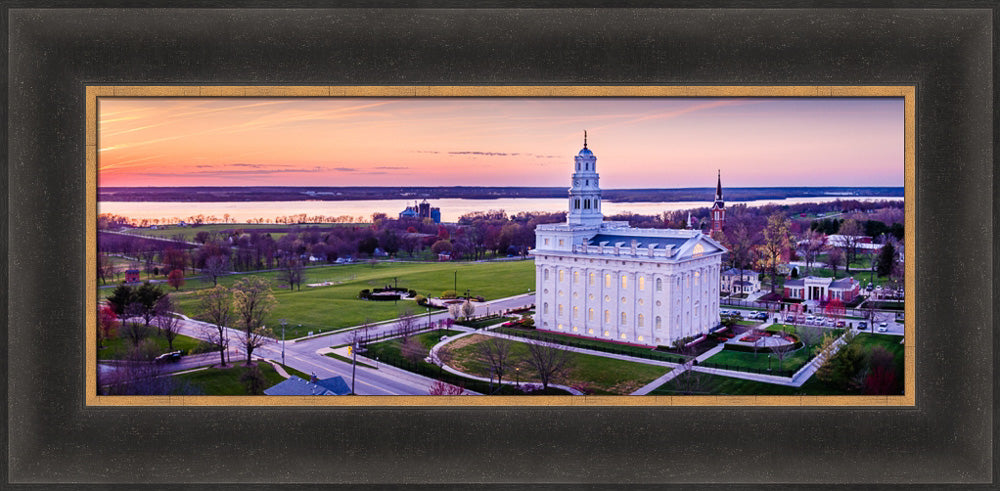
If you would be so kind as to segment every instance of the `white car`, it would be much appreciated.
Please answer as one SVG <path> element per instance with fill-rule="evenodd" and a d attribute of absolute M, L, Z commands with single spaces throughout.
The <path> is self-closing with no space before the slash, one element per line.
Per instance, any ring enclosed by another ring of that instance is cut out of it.
<path fill-rule="evenodd" d="M 878 332 L 887 332 L 887 327 L 879 327 L 878 330 Z"/>

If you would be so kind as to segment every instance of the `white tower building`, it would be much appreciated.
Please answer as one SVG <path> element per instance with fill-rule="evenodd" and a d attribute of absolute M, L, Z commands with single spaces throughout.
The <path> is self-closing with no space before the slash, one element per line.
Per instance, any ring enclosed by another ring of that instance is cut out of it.
<path fill-rule="evenodd" d="M 697 230 L 645 229 L 631 228 L 627 222 L 603 221 L 599 177 L 596 171 L 596 157 L 587 146 L 585 135 L 584 146 L 574 160 L 575 167 L 569 192 L 569 211 L 566 223 L 536 226 L 536 247 L 533 251 L 536 268 L 536 328 L 580 336 L 647 346 L 669 345 L 676 339 L 705 332 L 719 324 L 719 294 L 721 258 L 726 248 Z"/>

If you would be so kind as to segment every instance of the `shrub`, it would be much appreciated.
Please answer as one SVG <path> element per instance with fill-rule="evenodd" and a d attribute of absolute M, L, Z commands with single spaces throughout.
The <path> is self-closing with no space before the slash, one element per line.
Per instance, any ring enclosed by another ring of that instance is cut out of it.
<path fill-rule="evenodd" d="M 417 296 L 416 290 L 410 289 L 407 291 L 407 295 L 411 297 L 413 297 Z"/>
<path fill-rule="evenodd" d="M 535 327 L 535 323 L 532 317 L 522 317 L 520 320 L 520 325 L 525 328 L 534 329 Z"/>
<path fill-rule="evenodd" d="M 444 299 L 453 299 L 457 298 L 458 294 L 456 290 L 447 290 L 443 292 L 442 291 L 441 298 Z"/>
<path fill-rule="evenodd" d="M 415 295 L 415 301 L 417 305 L 421 305 L 422 306 L 426 304 L 427 302 L 427 298 L 423 295 Z"/>
<path fill-rule="evenodd" d="M 359 298 L 362 299 L 367 299 L 370 297 L 371 291 L 368 289 L 364 289 L 359 292 Z"/>

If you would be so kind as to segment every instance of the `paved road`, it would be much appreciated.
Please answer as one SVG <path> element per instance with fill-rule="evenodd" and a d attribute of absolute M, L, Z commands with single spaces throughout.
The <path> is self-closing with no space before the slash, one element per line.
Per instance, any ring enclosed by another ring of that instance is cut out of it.
<path fill-rule="evenodd" d="M 285 341 L 285 365 L 308 374 L 314 374 L 321 379 L 340 375 L 350 385 L 352 367 L 350 363 L 340 361 L 317 353 L 320 349 L 350 343 L 352 335 L 348 330 L 333 334 L 315 337 L 295 342 Z M 376 369 L 357 366 L 355 382 L 355 392 L 361 395 L 426 395 L 435 380 L 382 364 Z M 534 302 L 534 296 L 525 294 L 476 305 L 485 313 L 487 305 L 490 312 L 527 306 Z M 181 323 L 180 333 L 199 339 L 208 339 L 215 328 L 208 324 L 186 318 Z M 264 345 L 254 351 L 254 357 L 262 357 L 280 362 L 282 358 L 282 341 L 269 339 Z M 231 348 L 241 346 L 241 334 L 237 329 L 226 329 Z M 388 332 L 396 328 L 396 323 L 388 323 L 368 328 L 373 335 Z M 433 322 L 448 318 L 447 312 L 430 313 L 429 320 Z M 421 324 L 426 324 L 428 316 L 421 316 Z"/>

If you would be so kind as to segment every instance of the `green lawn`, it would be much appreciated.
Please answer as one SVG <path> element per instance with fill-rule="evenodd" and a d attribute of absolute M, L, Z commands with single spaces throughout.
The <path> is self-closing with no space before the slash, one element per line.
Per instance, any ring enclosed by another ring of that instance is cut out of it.
<path fill-rule="evenodd" d="M 275 272 L 256 274 L 271 280 L 278 304 L 265 321 L 267 326 L 280 332 L 278 319 L 284 318 L 288 320 L 286 332 L 287 339 L 305 336 L 309 330 L 315 333 L 333 331 L 360 324 L 367 318 L 373 322 L 396 318 L 407 309 L 416 314 L 425 314 L 427 309 L 418 306 L 412 301 L 385 302 L 358 300 L 357 295 L 360 290 L 394 284 L 414 290 L 423 295 L 436 296 L 453 288 L 456 270 L 458 289 L 464 292 L 467 287 L 472 295 L 480 295 L 489 300 L 527 292 L 534 284 L 534 261 L 515 261 L 491 263 L 405 263 L 380 262 L 375 265 L 357 264 L 306 269 L 302 290 L 290 291 L 277 285 Z M 203 282 L 188 282 L 179 293 L 171 293 L 185 314 L 197 318 L 196 298 L 191 289 L 206 286 Z M 332 286 L 310 288 L 303 285 L 325 281 L 339 282 Z M 232 275 L 220 278 L 219 283 L 229 286 L 241 275 Z"/>
<path fill-rule="evenodd" d="M 97 355 L 98 360 L 113 360 L 124 359 L 127 355 L 129 346 L 129 342 L 123 338 L 119 337 L 112 339 L 105 339 L 102 344 L 103 348 L 99 349 Z M 181 350 L 188 353 L 202 342 L 197 339 L 182 335 L 178 335 L 174 340 L 173 345 L 174 350 Z M 160 354 L 169 351 L 167 340 L 155 334 L 149 337 L 156 343 Z M 151 327 L 151 329 L 155 331 L 155 327 Z"/>
<path fill-rule="evenodd" d="M 768 373 L 769 367 L 776 375 L 789 376 L 793 372 L 805 365 L 814 356 L 810 347 L 804 347 L 788 354 L 780 364 L 776 355 L 768 356 L 767 351 L 762 349 L 758 353 L 729 350 L 725 349 L 705 361 L 704 365 L 722 369 L 749 371 L 757 373 Z M 779 373 L 779 369 L 787 373 Z"/>
<path fill-rule="evenodd" d="M 598 356 L 576 353 L 571 353 L 572 359 L 569 371 L 555 382 L 571 386 L 588 386 L 595 395 L 627 395 L 670 371 L 672 368 L 631 362 Z M 481 335 L 474 335 L 469 343 L 451 351 L 455 368 L 477 376 L 489 377 L 488 365 L 481 359 L 477 351 L 476 342 L 486 338 Z M 537 382 L 538 378 L 537 373 L 528 362 L 528 352 L 526 343 L 513 342 L 510 354 L 511 366 L 505 378 L 509 380 L 519 377 L 521 382 Z"/>
<path fill-rule="evenodd" d="M 240 381 L 240 377 L 248 368 L 240 362 L 226 369 L 212 368 L 178 375 L 174 377 L 199 389 L 206 395 L 247 395 L 246 386 Z M 266 381 L 265 388 L 273 386 L 285 380 L 269 363 L 259 361 L 258 366 Z M 310 376 L 286 368 L 290 374 L 295 374 L 308 380 Z"/>
<path fill-rule="evenodd" d="M 697 373 L 693 381 L 676 378 L 653 390 L 649 395 L 682 395 L 686 394 L 709 395 L 842 395 L 846 393 L 830 387 L 812 377 L 799 388 L 701 373 Z"/>
<path fill-rule="evenodd" d="M 335 227 L 361 225 L 359 224 L 331 223 L 317 224 L 261 224 L 230 223 L 226 224 L 208 224 L 197 226 L 182 227 L 178 226 L 158 226 L 158 230 L 152 230 L 148 228 L 132 229 L 128 232 L 150 237 L 163 238 L 173 238 L 178 235 L 183 235 L 185 240 L 192 241 L 198 232 L 204 231 L 214 234 L 224 231 L 240 230 L 249 233 L 256 229 L 284 229 L 288 231 L 304 231 L 310 228 L 329 229 Z M 272 237 L 276 240 L 288 232 L 271 232 Z"/>
<path fill-rule="evenodd" d="M 679 363 L 683 363 L 688 359 L 681 355 L 654 350 L 650 348 L 607 342 L 596 339 L 592 339 L 570 336 L 551 332 L 532 329 L 502 327 L 494 329 L 498 332 L 510 335 L 524 337 L 531 339 L 540 339 L 560 344 L 616 354 L 621 354 L 650 359 Z"/>
<path fill-rule="evenodd" d="M 469 390 L 483 394 L 489 394 L 492 389 L 499 395 L 522 395 L 515 386 L 506 386 L 499 388 L 489 383 L 455 375 L 444 371 L 436 365 L 420 360 L 412 362 L 404 357 L 401 352 L 402 341 L 398 339 L 392 339 L 365 346 L 368 350 L 364 355 L 370 359 L 378 359 L 380 363 L 384 363 L 465 388 Z M 428 350 L 440 341 L 441 336 L 449 336 L 461 333 L 460 331 L 444 330 L 436 330 L 420 334 L 414 337 Z M 564 395 L 569 394 L 561 389 L 550 388 L 546 395 Z M 541 391 L 532 394 L 541 395 Z"/>

